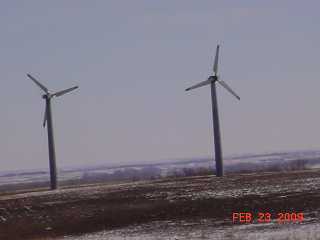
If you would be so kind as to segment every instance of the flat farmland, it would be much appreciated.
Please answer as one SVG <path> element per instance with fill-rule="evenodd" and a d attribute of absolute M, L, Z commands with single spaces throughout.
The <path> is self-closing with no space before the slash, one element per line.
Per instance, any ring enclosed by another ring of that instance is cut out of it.
<path fill-rule="evenodd" d="M 262 233 L 272 236 L 276 229 L 285 227 L 294 230 L 299 228 L 299 234 L 311 234 L 311 240 L 315 236 L 320 217 L 320 170 L 305 170 L 307 171 L 243 174 L 231 174 L 221 178 L 209 176 L 178 178 L 170 178 L 162 180 L 112 184 L 99 184 L 60 189 L 55 191 L 33 191 L 25 193 L 0 195 L 0 239 L 121 239 L 122 235 L 136 239 L 168 239 L 191 239 L 220 239 L 238 239 L 237 234 L 248 236 L 253 232 Z M 236 213 L 250 213 L 252 217 L 249 222 L 245 223 L 243 218 L 235 218 Z M 279 223 L 281 213 L 291 213 L 290 218 Z M 270 217 L 259 217 L 260 213 L 269 213 Z M 303 214 L 303 218 L 298 219 L 295 214 Z M 94 234 L 98 234 L 96 238 L 91 238 Z M 220 235 L 213 236 L 213 232 Z"/>

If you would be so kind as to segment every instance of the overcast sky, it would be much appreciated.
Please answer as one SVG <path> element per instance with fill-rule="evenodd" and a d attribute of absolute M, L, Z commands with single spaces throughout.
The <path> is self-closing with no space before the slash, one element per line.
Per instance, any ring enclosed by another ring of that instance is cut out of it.
<path fill-rule="evenodd" d="M 81 0 L 61 1 L 25 1 L 5 0 L 0 2 L 0 71 L 1 75 L 0 102 L 1 115 L 0 134 L 0 150 L 1 170 L 37 168 L 48 168 L 47 132 L 42 127 L 44 107 L 41 90 L 25 76 L 29 72 L 53 91 L 79 85 L 78 91 L 53 100 L 53 116 L 58 166 L 116 163 L 152 162 L 167 159 L 213 156 L 212 118 L 210 88 L 205 87 L 189 92 L 183 91 L 186 87 L 207 79 L 211 72 L 216 44 L 221 44 L 219 72 L 221 76 L 241 97 L 240 102 L 218 85 L 218 97 L 224 155 L 261 152 L 320 148 L 319 65 L 320 48 L 319 1 L 211 1 L 165 0 L 159 1 L 141 0 L 87 1 Z"/>

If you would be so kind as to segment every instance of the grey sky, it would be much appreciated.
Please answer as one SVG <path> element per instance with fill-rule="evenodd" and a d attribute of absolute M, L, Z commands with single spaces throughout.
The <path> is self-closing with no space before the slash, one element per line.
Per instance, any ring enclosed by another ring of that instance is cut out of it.
<path fill-rule="evenodd" d="M 59 90 L 78 84 L 81 88 L 72 94 L 55 99 L 53 109 L 58 166 L 126 162 L 150 162 L 164 159 L 212 156 L 213 147 L 210 93 L 209 86 L 189 92 L 184 92 L 185 88 L 207 78 L 211 70 L 216 43 L 221 43 L 220 75 L 241 97 L 240 103 L 223 89 L 218 88 L 218 96 L 224 154 L 319 148 L 319 135 L 320 110 L 318 105 L 320 83 L 319 79 L 320 33 L 319 1 L 138 1 L 74 1 L 19 1 L 7 0 L 0 3 L 1 54 L 0 61 L 1 84 L 0 93 L 1 122 L 0 127 L 1 170 L 48 167 L 46 131 L 41 126 L 44 108 L 40 90 L 26 77 L 26 73 L 31 73 L 50 89 Z"/>

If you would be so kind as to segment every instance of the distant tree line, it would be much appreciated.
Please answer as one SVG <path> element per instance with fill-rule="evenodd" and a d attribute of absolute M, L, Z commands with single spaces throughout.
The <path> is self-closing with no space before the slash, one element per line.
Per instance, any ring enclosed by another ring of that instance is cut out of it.
<path fill-rule="evenodd" d="M 109 183 L 128 181 L 128 182 L 146 180 L 154 180 L 164 178 L 174 178 L 196 176 L 215 175 L 215 169 L 209 166 L 203 167 L 196 166 L 194 167 L 180 167 L 164 168 L 152 166 L 147 166 L 145 167 L 125 167 L 118 169 L 111 173 L 90 171 L 90 170 L 83 173 L 82 177 L 66 180 L 59 183 L 59 185 L 64 186 L 80 185 L 85 184 L 111 182 Z M 279 172 L 303 170 L 308 169 L 309 164 L 308 160 L 302 159 L 295 160 L 283 161 L 276 163 L 268 163 L 264 164 L 258 163 L 239 163 L 228 166 L 225 167 L 225 173 L 243 173 L 266 172 Z M 47 188 L 48 182 L 34 182 L 30 183 L 6 184 L 0 186 L 0 193 L 6 194 L 6 192 L 19 191 L 26 191 L 26 189 L 32 189 L 36 188 L 40 189 Z"/>
<path fill-rule="evenodd" d="M 81 181 L 90 182 L 113 181 L 130 181 L 149 180 L 153 180 L 163 178 L 173 178 L 195 176 L 215 175 L 215 169 L 211 167 L 182 167 L 184 168 L 175 167 L 168 170 L 164 173 L 162 169 L 157 167 L 148 166 L 143 168 L 124 168 L 116 170 L 112 173 L 95 173 L 87 172 L 83 174 Z M 283 162 L 276 164 L 270 164 L 244 163 L 237 164 L 231 167 L 227 167 L 225 171 L 227 173 L 242 173 L 265 172 L 276 172 L 302 170 L 307 170 L 307 160 L 300 159 L 302 160 L 294 160 Z"/>

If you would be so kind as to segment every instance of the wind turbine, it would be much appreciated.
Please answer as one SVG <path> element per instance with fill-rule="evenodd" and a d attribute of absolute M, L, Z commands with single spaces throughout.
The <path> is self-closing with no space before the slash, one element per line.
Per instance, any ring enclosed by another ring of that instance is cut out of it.
<path fill-rule="evenodd" d="M 47 122 L 48 141 L 49 155 L 50 178 L 51 188 L 52 190 L 57 189 L 57 174 L 56 163 L 55 146 L 54 142 L 53 125 L 52 118 L 51 103 L 51 99 L 54 97 L 59 97 L 78 88 L 78 86 L 76 86 L 60 91 L 54 93 L 50 93 L 50 92 L 46 87 L 33 77 L 29 74 L 26 75 L 36 84 L 36 85 L 42 89 L 45 93 L 42 97 L 46 101 L 45 114 L 44 113 L 43 127 L 45 127 Z"/>
<path fill-rule="evenodd" d="M 213 67 L 213 71 L 214 75 L 209 77 L 208 79 L 204 81 L 194 85 L 186 89 L 186 91 L 187 91 L 200 87 L 207 85 L 211 85 L 212 108 L 213 119 L 214 141 L 215 154 L 216 168 L 216 176 L 220 177 L 223 176 L 223 168 L 222 151 L 221 144 L 220 129 L 218 112 L 218 108 L 216 92 L 216 83 L 218 83 L 234 96 L 240 101 L 240 97 L 223 81 L 219 79 L 218 72 L 219 45 L 217 45 L 215 58 Z"/>

